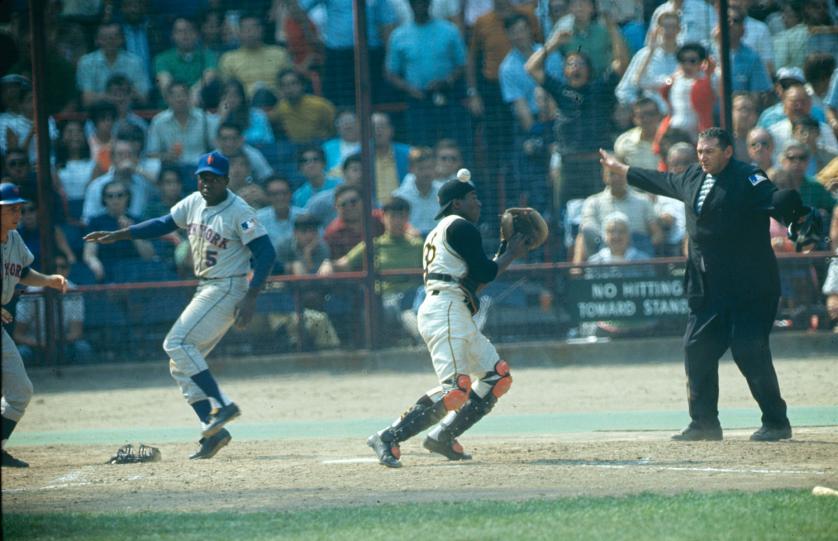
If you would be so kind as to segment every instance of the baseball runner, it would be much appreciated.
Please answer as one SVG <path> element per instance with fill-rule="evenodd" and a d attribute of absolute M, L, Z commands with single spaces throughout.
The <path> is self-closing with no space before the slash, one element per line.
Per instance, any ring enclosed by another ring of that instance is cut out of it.
<path fill-rule="evenodd" d="M 27 200 L 20 197 L 18 186 L 8 182 L 0 184 L 0 242 L 2 246 L 2 335 L 2 398 L 0 404 L 2 419 L 2 467 L 25 468 L 29 466 L 25 461 L 15 458 L 5 450 L 6 443 L 25 411 L 33 392 L 33 388 L 18 350 L 5 328 L 14 319 L 5 307 L 12 299 L 16 284 L 20 284 L 53 288 L 64 293 L 67 289 L 67 280 L 59 274 L 45 275 L 29 267 L 35 259 L 16 230 L 21 217 L 21 207 Z"/>
<path fill-rule="evenodd" d="M 210 371 L 205 359 L 234 323 L 240 328 L 247 325 L 254 313 L 256 299 L 275 262 L 275 251 L 264 228 L 256 219 L 255 210 L 228 189 L 229 161 L 220 153 L 216 151 L 201 156 L 196 173 L 198 180 L 198 191 L 184 198 L 171 209 L 170 214 L 112 232 L 98 231 L 84 236 L 87 242 L 108 243 L 121 240 L 156 238 L 182 227 L 187 231 L 195 273 L 200 282 L 192 300 L 167 334 L 162 346 L 170 358 L 170 372 L 203 425 L 198 449 L 190 459 L 210 459 L 232 439 L 225 425 L 240 415 L 240 408 L 222 392 Z M 247 277 L 253 257 L 253 275 L 248 285 Z"/>
<path fill-rule="evenodd" d="M 475 225 L 480 218 L 481 204 L 467 170 L 460 170 L 459 179 L 448 180 L 437 192 L 441 209 L 436 218 L 440 222 L 427 236 L 424 246 L 423 264 L 426 296 L 418 312 L 418 329 L 428 348 L 440 385 L 428 391 L 407 411 L 390 426 L 370 436 L 367 443 L 376 453 L 381 464 L 393 468 L 401 467 L 399 443 L 438 423 L 423 442 L 424 448 L 453 460 L 469 460 L 471 456 L 466 454 L 456 438 L 492 410 L 498 398 L 508 391 L 512 381 L 507 362 L 500 359 L 495 347 L 479 330 L 473 318 L 478 309 L 477 292 L 482 285 L 492 281 L 516 259 L 526 253 L 527 245 L 523 235 L 516 234 L 502 244 L 497 256 L 490 261 L 483 252 L 480 232 Z M 478 376 L 473 383 L 470 374 Z"/>

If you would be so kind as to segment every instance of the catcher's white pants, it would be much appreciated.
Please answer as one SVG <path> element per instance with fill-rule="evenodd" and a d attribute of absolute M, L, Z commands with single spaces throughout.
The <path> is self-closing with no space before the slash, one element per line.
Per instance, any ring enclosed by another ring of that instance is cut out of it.
<path fill-rule="evenodd" d="M 163 347 L 170 358 L 170 373 L 180 387 L 184 397 L 191 404 L 208 398 L 190 377 L 209 368 L 205 359 L 235 322 L 235 307 L 245 296 L 248 286 L 247 277 L 232 277 L 201 281 L 192 299 L 166 336 Z"/>
<path fill-rule="evenodd" d="M 12 421 L 18 422 L 23 415 L 33 393 L 33 386 L 28 376 L 23 362 L 16 345 L 3 327 L 2 332 L 2 399 L 0 399 L 0 415 Z"/>
<path fill-rule="evenodd" d="M 441 383 L 455 374 L 477 374 L 482 375 L 493 370 L 499 356 L 494 346 L 479 330 L 465 301 L 463 293 L 441 290 L 436 294 L 430 289 L 418 312 L 418 329 L 431 355 L 434 368 Z"/>

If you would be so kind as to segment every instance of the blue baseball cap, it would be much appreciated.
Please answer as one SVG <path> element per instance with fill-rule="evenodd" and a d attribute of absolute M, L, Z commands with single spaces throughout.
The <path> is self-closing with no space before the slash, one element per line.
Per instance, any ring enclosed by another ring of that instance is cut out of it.
<path fill-rule="evenodd" d="M 213 151 L 209 153 L 202 155 L 199 160 L 197 169 L 195 173 L 197 175 L 203 172 L 210 172 L 224 177 L 228 176 L 229 168 L 229 161 L 224 155 L 217 151 Z"/>
<path fill-rule="evenodd" d="M 30 201 L 20 196 L 20 190 L 18 186 L 10 182 L 0 183 L 0 205 L 12 205 L 26 203 Z"/>

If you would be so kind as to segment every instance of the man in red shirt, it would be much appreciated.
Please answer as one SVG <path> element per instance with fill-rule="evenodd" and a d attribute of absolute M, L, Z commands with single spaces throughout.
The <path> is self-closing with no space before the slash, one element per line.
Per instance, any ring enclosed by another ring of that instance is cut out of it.
<path fill-rule="evenodd" d="M 364 240 L 363 221 L 363 209 L 360 190 L 356 187 L 344 184 L 337 187 L 335 193 L 335 204 L 337 212 L 337 217 L 327 227 L 324 234 L 324 239 L 329 246 L 331 259 L 338 259 L 346 254 L 353 247 Z M 383 223 L 380 217 L 380 212 L 377 208 L 373 213 L 371 224 L 374 237 L 381 235 L 384 231 Z"/>

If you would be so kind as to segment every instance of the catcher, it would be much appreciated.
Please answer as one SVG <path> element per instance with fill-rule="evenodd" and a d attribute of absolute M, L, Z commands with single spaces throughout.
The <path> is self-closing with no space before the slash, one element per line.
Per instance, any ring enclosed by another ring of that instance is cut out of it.
<path fill-rule="evenodd" d="M 512 382 L 508 363 L 500 358 L 494 346 L 478 329 L 473 318 L 478 309 L 478 291 L 482 285 L 492 281 L 516 259 L 543 243 L 547 235 L 547 225 L 538 213 L 530 209 L 519 210 L 502 220 L 505 224 L 500 249 L 494 259 L 488 259 L 482 249 L 481 235 L 475 224 L 480 218 L 481 204 L 467 170 L 460 170 L 458 178 L 447 181 L 437 193 L 441 209 L 437 216 L 438 224 L 427 236 L 423 251 L 423 263 L 426 297 L 418 311 L 418 329 L 429 350 L 440 385 L 428 391 L 393 424 L 370 436 L 367 443 L 376 453 L 381 464 L 393 468 L 401 467 L 399 444 L 437 423 L 423 443 L 425 448 L 453 460 L 469 460 L 471 456 L 466 454 L 456 438 L 491 411 L 498 398 L 508 391 Z"/>

